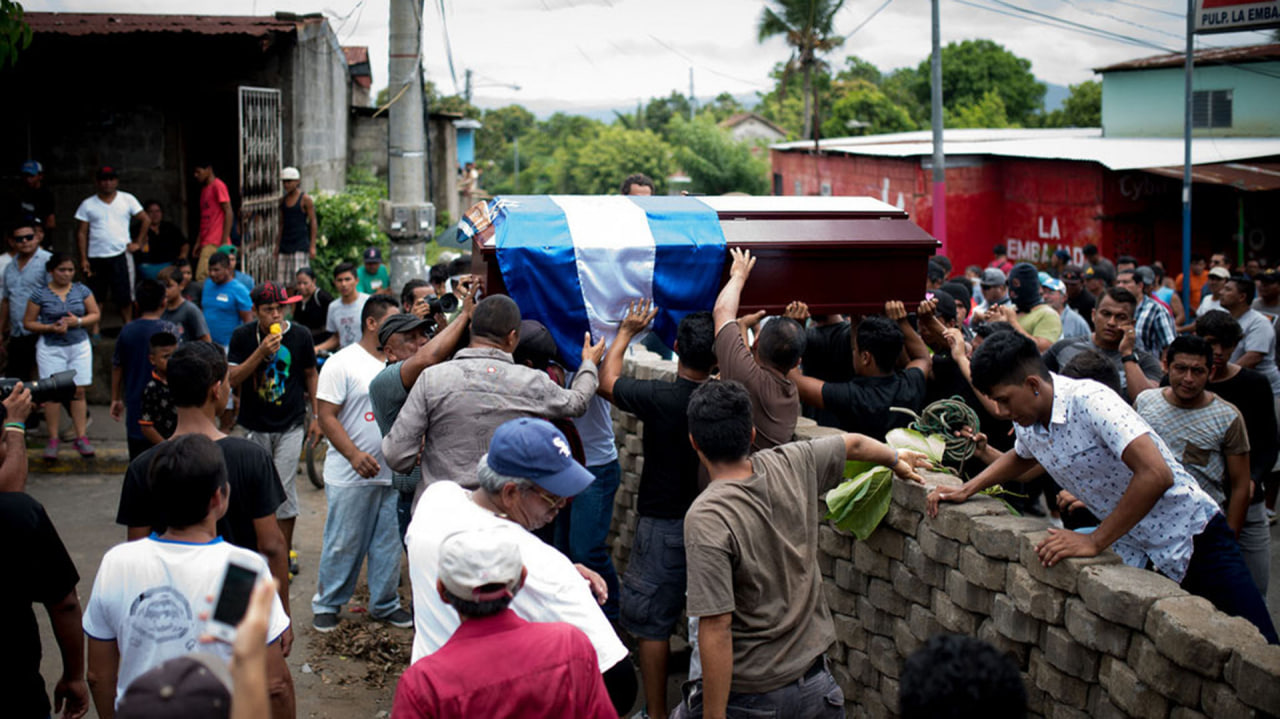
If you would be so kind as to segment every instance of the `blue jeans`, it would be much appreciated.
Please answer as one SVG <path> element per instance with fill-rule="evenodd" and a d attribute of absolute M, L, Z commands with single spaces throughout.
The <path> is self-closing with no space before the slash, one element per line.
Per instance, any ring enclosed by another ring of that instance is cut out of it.
<path fill-rule="evenodd" d="M 399 535 L 402 546 L 404 545 L 407 529 L 412 518 L 412 511 L 413 499 L 415 495 L 414 491 L 403 492 L 397 490 L 397 515 Z"/>
<path fill-rule="evenodd" d="M 619 615 L 619 580 L 611 558 L 611 551 L 606 539 L 611 525 L 614 497 L 621 481 L 621 465 L 615 460 L 607 464 L 587 468 L 596 478 L 589 487 L 573 498 L 568 507 L 556 520 L 555 546 L 575 563 L 580 563 L 600 574 L 608 586 L 608 599 L 602 608 L 607 618 L 615 622 Z"/>
<path fill-rule="evenodd" d="M 811 669 L 801 678 L 779 688 L 767 692 L 755 694 L 730 692 L 725 715 L 730 719 L 761 719 L 771 717 L 782 719 L 841 719 L 845 717 L 843 693 L 828 668 L 824 657 L 818 657 Z M 702 682 L 698 680 L 686 682 L 683 688 L 684 698 L 671 715 L 675 719 L 701 719 L 703 712 Z"/>
<path fill-rule="evenodd" d="M 1228 615 L 1242 617 L 1255 624 L 1270 644 L 1280 643 L 1266 605 L 1248 569 L 1233 532 L 1222 514 L 1218 512 L 1200 534 L 1195 536 L 1193 554 L 1180 587 L 1191 593 L 1206 598 L 1217 608 Z"/>
<path fill-rule="evenodd" d="M 368 557 L 369 613 L 374 618 L 386 617 L 401 608 L 397 592 L 400 576 L 401 548 L 396 510 L 399 494 L 392 486 L 380 485 L 356 486 L 337 486 L 326 483 L 325 490 L 328 507 L 322 542 L 322 552 L 317 572 L 317 590 L 312 600 L 313 614 L 336 614 L 352 596 L 363 561 Z"/>

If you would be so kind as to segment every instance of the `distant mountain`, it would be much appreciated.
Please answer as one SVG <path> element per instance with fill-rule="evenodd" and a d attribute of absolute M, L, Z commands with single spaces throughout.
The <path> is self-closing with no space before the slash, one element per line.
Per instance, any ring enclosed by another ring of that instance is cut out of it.
<path fill-rule="evenodd" d="M 635 113 L 637 103 L 623 104 L 589 104 L 553 99 L 515 99 L 505 98 L 499 99 L 477 96 L 473 98 L 473 104 L 482 109 L 494 109 L 514 104 L 518 104 L 531 112 L 541 121 L 558 112 L 574 115 L 579 115 L 609 123 L 616 117 L 615 113 Z M 737 101 L 748 109 L 753 108 L 759 100 L 754 93 L 745 93 L 733 96 Z M 699 106 L 713 102 L 715 97 L 696 98 Z M 645 105 L 651 98 L 645 98 L 639 102 Z"/>
<path fill-rule="evenodd" d="M 1045 83 L 1046 87 L 1046 91 L 1044 99 L 1044 108 L 1046 113 L 1062 107 L 1065 100 L 1070 94 L 1070 90 L 1067 86 Z"/>

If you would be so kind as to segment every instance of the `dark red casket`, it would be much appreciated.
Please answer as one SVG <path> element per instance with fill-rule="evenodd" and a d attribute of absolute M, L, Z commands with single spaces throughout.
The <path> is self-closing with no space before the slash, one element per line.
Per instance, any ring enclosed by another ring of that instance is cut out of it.
<path fill-rule="evenodd" d="M 868 197 L 792 197 L 710 196 L 693 198 L 716 210 L 729 247 L 746 249 L 759 258 L 741 298 L 740 313 L 764 310 L 777 315 L 793 300 L 805 301 L 814 315 L 841 313 L 857 315 L 880 313 L 886 300 L 898 299 L 911 304 L 923 298 L 928 258 L 933 256 L 940 243 L 911 221 L 905 211 Z M 487 229 L 474 239 L 473 271 L 486 277 L 487 293 L 506 293 L 494 256 L 495 246 L 492 229 Z M 723 280 L 727 278 L 730 264 L 726 260 Z"/>

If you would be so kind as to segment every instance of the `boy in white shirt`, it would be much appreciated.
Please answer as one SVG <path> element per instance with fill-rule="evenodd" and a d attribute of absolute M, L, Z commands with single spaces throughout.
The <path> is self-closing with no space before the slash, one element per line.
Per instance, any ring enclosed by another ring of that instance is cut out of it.
<path fill-rule="evenodd" d="M 103 719 L 113 719 L 117 702 L 134 679 L 157 665 L 195 650 L 206 626 L 202 616 L 230 560 L 256 568 L 261 578 L 270 579 L 269 568 L 259 554 L 226 543 L 217 534 L 216 523 L 226 512 L 229 500 L 227 473 L 221 450 L 208 436 L 184 435 L 159 445 L 150 468 L 150 480 L 167 529 L 142 540 L 121 544 L 108 551 L 101 562 L 82 624 L 88 640 L 88 677 L 98 715 Z M 268 652 L 281 653 L 279 638 L 290 624 L 278 597 L 274 597 L 268 635 Z M 201 648 L 230 660 L 232 646 L 218 643 Z M 293 708 L 273 706 L 273 716 L 292 716 Z"/>

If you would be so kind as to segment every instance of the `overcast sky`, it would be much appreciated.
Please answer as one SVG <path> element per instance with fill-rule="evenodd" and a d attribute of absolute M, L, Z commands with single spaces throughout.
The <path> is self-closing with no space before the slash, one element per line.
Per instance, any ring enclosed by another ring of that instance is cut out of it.
<path fill-rule="evenodd" d="M 485 107 L 517 102 L 538 111 L 625 106 L 675 91 L 687 94 L 692 66 L 695 95 L 706 98 L 725 91 L 745 95 L 770 88 L 768 74 L 774 63 L 789 57 L 782 38 L 758 44 L 755 29 L 764 4 L 762 0 L 424 0 L 424 60 L 427 74 L 447 95 L 462 89 L 464 69 L 472 68 L 475 101 Z M 1183 0 L 942 0 L 942 42 L 988 37 L 1032 62 L 1032 71 L 1043 81 L 1065 85 L 1093 78 L 1091 68 L 1163 51 L 1048 25 L 1050 18 L 1027 18 L 1016 7 L 1164 48 L 1180 49 L 1185 25 Z M 389 0 L 106 0 L 26 0 L 28 11 L 254 14 L 266 15 L 278 10 L 325 13 L 343 45 L 369 45 L 376 89 L 386 86 Z M 854 53 L 886 70 L 919 63 L 930 51 L 929 0 L 858 0 L 847 0 L 834 25 L 842 33 L 856 32 L 827 59 L 837 68 Z M 1201 37 L 1200 45 L 1250 44 L 1267 41 L 1264 33 L 1245 33 Z"/>

